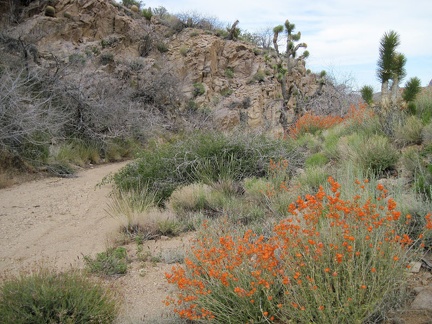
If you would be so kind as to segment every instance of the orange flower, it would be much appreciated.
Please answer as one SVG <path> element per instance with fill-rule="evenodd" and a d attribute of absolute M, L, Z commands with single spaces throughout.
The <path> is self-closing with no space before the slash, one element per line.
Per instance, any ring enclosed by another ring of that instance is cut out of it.
<path fill-rule="evenodd" d="M 393 259 L 394 261 L 398 261 L 399 259 L 399 257 L 398 256 L 394 256 Z"/>

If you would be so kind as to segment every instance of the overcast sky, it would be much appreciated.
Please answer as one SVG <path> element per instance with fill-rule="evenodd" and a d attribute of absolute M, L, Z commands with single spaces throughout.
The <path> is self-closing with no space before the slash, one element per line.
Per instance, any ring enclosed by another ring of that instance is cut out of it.
<path fill-rule="evenodd" d="M 301 31 L 302 35 L 301 41 L 307 43 L 310 54 L 306 66 L 314 72 L 319 72 L 324 69 L 342 81 L 352 79 L 352 87 L 359 88 L 367 83 L 379 91 L 380 85 L 376 77 L 376 65 L 380 38 L 386 31 L 395 30 L 400 36 L 401 45 L 397 49 L 407 57 L 407 77 L 402 81 L 402 85 L 410 78 L 416 76 L 421 79 L 422 86 L 427 86 L 432 77 L 432 0 L 311 0 L 307 1 L 293 0 L 278 1 L 274 0 L 259 1 L 253 0 L 244 1 L 226 0 L 211 1 L 199 0 L 160 0 L 144 1 L 146 7 L 156 7 L 163 6 L 171 13 L 195 11 L 207 16 L 213 16 L 228 24 L 238 19 L 240 29 L 252 32 L 282 24 L 288 19 L 296 25 L 296 31 Z"/>

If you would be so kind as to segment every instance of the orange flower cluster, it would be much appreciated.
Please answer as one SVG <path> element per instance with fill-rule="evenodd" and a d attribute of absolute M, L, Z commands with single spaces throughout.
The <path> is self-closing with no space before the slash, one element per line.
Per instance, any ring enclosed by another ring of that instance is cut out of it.
<path fill-rule="evenodd" d="M 198 320 L 217 318 L 219 322 L 224 322 L 218 317 L 228 313 L 232 322 L 255 322 L 288 321 L 294 318 L 300 322 L 310 322 L 337 314 L 362 311 L 367 316 L 376 306 L 369 297 L 376 296 L 378 302 L 384 297 L 380 295 L 384 289 L 377 283 L 391 279 L 390 271 L 401 271 L 405 266 L 404 251 L 414 241 L 407 235 L 398 232 L 401 214 L 396 208 L 396 202 L 387 196 L 387 190 L 381 185 L 377 186 L 378 197 L 365 197 L 368 181 L 357 181 L 359 194 L 350 199 L 341 199 L 341 185 L 333 179 L 329 178 L 330 189 L 328 194 L 321 187 L 315 195 L 300 197 L 288 207 L 289 217 L 275 225 L 272 237 L 259 236 L 248 229 L 240 239 L 225 234 L 216 241 L 209 237 L 199 238 L 192 250 L 192 256 L 185 261 L 185 268 L 176 265 L 166 276 L 168 282 L 176 285 L 180 292 L 176 298 L 168 297 L 166 305 L 176 305 L 174 311 L 183 318 Z M 426 215 L 427 225 L 432 227 L 431 215 Z M 332 317 L 327 317 L 329 322 L 339 322 Z"/>
<path fill-rule="evenodd" d="M 307 113 L 299 118 L 289 131 L 289 135 L 293 138 L 296 138 L 300 135 L 306 133 L 313 133 L 319 130 L 327 129 L 332 127 L 343 122 L 354 122 L 358 124 L 361 124 L 374 116 L 373 111 L 369 109 L 367 105 L 360 103 L 357 107 L 352 104 L 346 115 L 342 117 L 338 116 L 328 115 L 315 115 L 312 113 Z"/>
<path fill-rule="evenodd" d="M 343 117 L 329 115 L 325 116 L 321 115 L 315 115 L 312 113 L 307 113 L 300 117 L 297 121 L 291 128 L 289 131 L 289 135 L 293 138 L 297 138 L 300 135 L 306 133 L 313 133 L 319 130 L 327 129 L 332 127 L 344 121 Z"/>

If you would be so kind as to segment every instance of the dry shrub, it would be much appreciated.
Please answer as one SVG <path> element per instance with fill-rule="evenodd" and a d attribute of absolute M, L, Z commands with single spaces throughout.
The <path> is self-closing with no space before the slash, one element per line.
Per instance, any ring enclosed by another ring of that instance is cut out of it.
<path fill-rule="evenodd" d="M 421 144 L 422 140 L 422 132 L 423 126 L 422 122 L 418 117 L 414 116 L 409 116 L 404 120 L 402 124 L 395 127 L 394 134 L 396 142 L 403 146 L 415 144 Z"/>
<path fill-rule="evenodd" d="M 209 185 L 203 184 L 191 184 L 176 189 L 171 195 L 167 204 L 168 208 L 171 210 L 181 219 L 187 218 L 191 214 L 198 212 L 210 207 L 210 196 L 213 190 Z"/>

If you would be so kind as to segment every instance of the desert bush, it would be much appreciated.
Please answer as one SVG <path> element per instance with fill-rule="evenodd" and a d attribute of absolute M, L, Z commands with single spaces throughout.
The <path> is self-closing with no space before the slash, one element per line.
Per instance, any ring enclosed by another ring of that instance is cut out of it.
<path fill-rule="evenodd" d="M 144 186 L 156 193 L 157 200 L 161 202 L 167 199 L 177 187 L 197 182 L 214 183 L 220 180 L 229 179 L 240 181 L 247 177 L 260 176 L 266 173 L 266 165 L 271 158 L 278 160 L 282 158 L 289 160 L 290 168 L 294 168 L 299 164 L 301 159 L 289 141 L 280 141 L 271 139 L 258 135 L 247 135 L 237 134 L 229 136 L 223 134 L 210 132 L 196 132 L 185 138 L 175 142 L 152 146 L 147 150 L 143 151 L 137 161 L 130 164 L 114 176 L 115 185 L 124 190 L 141 190 Z"/>
<path fill-rule="evenodd" d="M 47 158 L 48 148 L 50 141 L 53 136 L 61 136 L 64 125 L 70 123 L 72 115 L 70 102 L 64 101 L 64 91 L 60 91 L 57 83 L 58 79 L 44 74 L 43 72 L 35 73 L 27 73 L 26 70 L 11 70 L 7 69 L 0 76 L 0 147 L 4 150 L 21 154 L 26 154 L 30 160 L 41 162 L 45 162 Z"/>
<path fill-rule="evenodd" d="M 41 270 L 28 275 L 24 275 L 3 281 L 0 286 L 0 322 L 7 323 L 115 323 L 118 311 L 117 302 L 112 294 L 98 284 L 89 280 L 77 273 L 56 273 L 46 270 Z"/>
<path fill-rule="evenodd" d="M 351 134 L 355 132 L 366 135 L 382 134 L 381 125 L 380 121 L 378 117 L 370 108 L 363 104 L 356 105 L 351 105 L 346 115 L 344 116 L 343 131 L 340 135 L 347 135 Z"/>
<path fill-rule="evenodd" d="M 229 67 L 228 66 L 225 70 L 225 76 L 230 79 L 232 79 L 234 76 L 234 72 L 233 68 Z"/>
<path fill-rule="evenodd" d="M 55 161 L 61 162 L 65 162 L 73 164 L 80 166 L 84 166 L 90 163 L 98 164 L 101 160 L 102 143 L 94 141 L 88 141 L 80 139 L 72 139 L 63 143 L 57 148 L 55 153 L 53 157 Z"/>
<path fill-rule="evenodd" d="M 114 54 L 110 52 L 105 52 L 107 53 L 102 53 L 100 57 L 100 64 L 105 65 L 109 64 L 114 62 Z"/>
<path fill-rule="evenodd" d="M 179 51 L 182 56 L 186 57 L 189 52 L 190 52 L 190 48 L 183 46 L 181 46 Z"/>
<path fill-rule="evenodd" d="M 123 247 L 118 247 L 116 248 L 110 248 L 106 251 L 97 254 L 95 258 L 88 256 L 84 256 L 84 260 L 86 264 L 87 269 L 91 272 L 100 275 L 110 276 L 117 275 L 122 275 L 126 274 L 127 270 L 127 250 Z"/>
<path fill-rule="evenodd" d="M 196 97 L 203 95 L 205 92 L 205 88 L 203 84 L 204 83 L 194 83 L 193 86 L 193 96 Z"/>
<path fill-rule="evenodd" d="M 329 175 L 328 172 L 324 166 L 310 166 L 305 168 L 304 173 L 299 176 L 298 180 L 300 183 L 300 192 L 313 192 L 318 190 L 319 186 L 324 185 Z"/>
<path fill-rule="evenodd" d="M 265 76 L 266 76 L 264 72 L 261 70 L 258 71 L 254 74 L 253 79 L 254 81 L 261 82 L 265 80 Z"/>
<path fill-rule="evenodd" d="M 142 1 L 130 0 L 122 0 L 123 7 L 124 6 L 125 6 L 129 8 L 133 6 L 137 6 L 139 9 L 141 6 Z"/>
<path fill-rule="evenodd" d="M 397 143 L 404 146 L 408 145 L 417 144 L 421 144 L 422 140 L 422 133 L 423 125 L 421 120 L 416 116 L 410 116 L 401 122 L 403 124 L 395 125 L 394 136 Z"/>
<path fill-rule="evenodd" d="M 387 137 L 381 135 L 363 136 L 355 133 L 345 138 L 343 142 L 339 141 L 339 148 L 340 154 L 347 157 L 360 166 L 363 170 L 368 171 L 372 174 L 377 175 L 381 174 L 389 169 L 394 168 L 398 160 L 399 155 L 396 149 L 392 146 Z"/>
<path fill-rule="evenodd" d="M 151 19 L 153 15 L 152 9 L 150 8 L 144 8 L 142 11 L 142 15 L 146 20 L 151 21 Z"/>
<path fill-rule="evenodd" d="M 324 153 L 323 152 L 320 152 L 313 154 L 306 158 L 305 162 L 305 166 L 308 167 L 323 166 L 327 164 L 328 163 L 328 159 Z"/>
<path fill-rule="evenodd" d="M 309 133 L 314 134 L 318 132 L 332 127 L 342 122 L 344 120 L 338 116 L 331 116 L 329 115 L 325 116 L 321 116 L 315 115 L 311 113 L 307 113 L 298 119 L 294 125 L 293 125 L 289 131 L 290 137 L 296 138 L 301 135 L 305 133 Z"/>
<path fill-rule="evenodd" d="M 213 31 L 219 28 L 223 28 L 223 23 L 216 17 L 211 16 L 207 16 L 195 11 L 189 11 L 187 12 L 176 13 L 175 16 L 185 25 L 183 26 L 189 27 L 206 30 Z"/>
<path fill-rule="evenodd" d="M 423 124 L 425 124 L 429 123 L 432 119 L 432 90 L 428 88 L 426 88 L 418 95 L 414 101 L 415 111 L 414 113 L 422 120 Z"/>
<path fill-rule="evenodd" d="M 432 144 L 432 123 L 430 123 L 425 126 L 424 127 L 422 131 L 422 140 L 426 146 Z"/>
<path fill-rule="evenodd" d="M 400 164 L 403 172 L 411 178 L 413 178 L 422 168 L 423 163 L 422 158 L 419 153 L 419 151 L 417 147 L 407 147 L 407 148 L 403 150 L 400 159 Z"/>
<path fill-rule="evenodd" d="M 175 212 L 175 213 L 180 219 L 188 216 L 192 213 L 201 212 L 206 209 L 210 209 L 209 197 L 211 194 L 212 190 L 209 185 L 201 184 L 191 184 L 186 186 L 177 188 L 171 195 L 167 204 L 168 207 Z"/>
<path fill-rule="evenodd" d="M 219 230 L 206 224 L 185 260 L 185 266 L 175 266 L 166 276 L 168 282 L 177 286 L 179 294 L 166 297 L 166 305 L 174 305 L 174 310 L 180 317 L 200 321 L 209 320 L 215 323 L 281 322 L 286 323 L 335 323 L 375 321 L 387 310 L 400 300 L 406 278 L 405 270 L 411 257 L 410 248 L 413 240 L 399 229 L 400 220 L 410 221 L 396 209 L 396 202 L 390 198 L 382 185 L 370 189 L 368 182 L 357 181 L 357 193 L 349 199 L 340 199 L 342 189 L 339 183 L 330 178 L 328 192 L 321 187 L 315 195 L 307 195 L 289 206 L 289 216 L 275 225 L 269 237 L 258 235 L 251 230 L 232 230 L 229 235 L 223 225 Z M 425 217 L 427 230 L 432 228 L 431 215 Z"/>
<path fill-rule="evenodd" d="M 156 46 L 157 50 L 161 53 L 165 53 L 169 50 L 167 45 L 165 43 L 161 42 L 157 43 Z"/>

